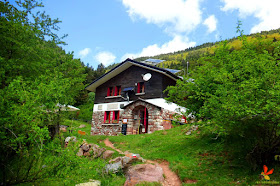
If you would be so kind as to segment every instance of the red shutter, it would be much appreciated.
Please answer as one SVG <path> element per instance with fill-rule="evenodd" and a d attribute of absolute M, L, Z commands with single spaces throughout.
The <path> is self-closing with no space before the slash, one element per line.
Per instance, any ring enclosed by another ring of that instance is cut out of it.
<path fill-rule="evenodd" d="M 106 123 L 107 116 L 107 112 L 105 110 L 104 117 L 104 123 Z"/>
<path fill-rule="evenodd" d="M 147 115 L 146 112 L 147 114 L 147 108 L 145 106 L 144 117 L 144 121 L 145 133 L 147 133 L 146 129 L 147 130 L 146 124 L 147 125 L 146 119 Z"/>
<path fill-rule="evenodd" d="M 115 89 L 115 93 L 114 96 L 117 96 L 118 89 L 116 85 Z"/>
<path fill-rule="evenodd" d="M 112 120 L 116 120 L 115 117 L 115 111 L 113 111 L 113 116 Z"/>
<path fill-rule="evenodd" d="M 137 83 L 137 93 L 140 93 L 140 83 Z"/>
<path fill-rule="evenodd" d="M 110 96 L 110 88 L 108 86 L 107 93 L 107 97 Z"/>

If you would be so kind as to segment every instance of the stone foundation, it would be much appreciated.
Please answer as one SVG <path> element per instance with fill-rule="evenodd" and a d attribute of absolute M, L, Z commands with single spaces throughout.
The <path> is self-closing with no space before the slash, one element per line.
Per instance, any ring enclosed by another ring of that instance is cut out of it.
<path fill-rule="evenodd" d="M 119 122 L 116 124 L 111 123 L 107 124 L 104 123 L 104 111 L 97 111 L 93 112 L 92 126 L 91 131 L 91 135 L 117 135 L 121 133 L 123 119 L 127 119 L 127 135 L 135 134 L 139 133 L 138 129 L 139 125 L 139 119 L 137 119 L 137 115 L 133 112 L 138 108 L 146 108 L 148 112 L 148 128 L 147 133 L 151 133 L 158 130 L 163 130 L 173 128 L 170 120 L 175 113 L 144 101 L 139 100 L 130 104 L 122 110 L 120 110 L 119 118 Z M 111 113 L 111 119 L 112 117 L 112 111 Z"/>

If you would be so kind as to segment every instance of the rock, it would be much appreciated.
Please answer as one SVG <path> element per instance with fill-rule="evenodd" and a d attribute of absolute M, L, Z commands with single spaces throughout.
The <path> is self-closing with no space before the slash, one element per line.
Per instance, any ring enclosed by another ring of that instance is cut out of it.
<path fill-rule="evenodd" d="M 100 186 L 101 184 L 102 183 L 98 180 L 94 180 L 90 179 L 90 182 L 89 182 L 84 183 L 76 184 L 76 186 Z"/>
<path fill-rule="evenodd" d="M 93 151 L 93 157 L 96 158 L 100 157 L 102 154 L 106 149 L 104 148 L 94 148 Z"/>
<path fill-rule="evenodd" d="M 77 140 L 75 136 L 70 136 L 72 137 L 69 136 L 65 138 L 65 142 L 70 142 L 71 141 L 76 142 Z"/>
<path fill-rule="evenodd" d="M 107 159 L 111 157 L 115 152 L 110 150 L 106 150 L 103 154 L 103 159 Z"/>
<path fill-rule="evenodd" d="M 130 165 L 128 164 L 133 164 L 131 163 L 137 160 L 130 157 L 129 157 L 126 156 L 122 158 L 123 166 L 126 167 Z"/>
<path fill-rule="evenodd" d="M 83 124 L 78 127 L 80 128 L 85 128 L 86 126 L 87 125 Z"/>
<path fill-rule="evenodd" d="M 109 163 L 116 162 L 114 163 L 121 161 L 122 159 L 122 157 L 117 157 L 117 158 L 109 160 Z"/>
<path fill-rule="evenodd" d="M 99 147 L 99 145 L 95 144 L 90 144 L 92 149 L 98 149 Z"/>
<path fill-rule="evenodd" d="M 139 164 L 134 166 L 129 167 L 127 172 L 126 175 L 127 179 L 124 185 L 127 186 L 134 185 L 141 182 L 164 182 L 163 171 L 161 167 L 157 165 L 147 164 Z"/>
<path fill-rule="evenodd" d="M 90 152 L 85 152 L 84 151 L 83 156 L 90 156 Z"/>
<path fill-rule="evenodd" d="M 79 156 L 83 156 L 83 151 L 80 147 L 79 150 L 77 154 L 75 155 Z"/>
<path fill-rule="evenodd" d="M 105 166 L 105 170 L 107 173 L 110 172 L 115 173 L 119 171 L 119 170 L 123 168 L 123 166 L 122 161 L 120 161 L 112 164 L 108 164 Z"/>
<path fill-rule="evenodd" d="M 87 152 L 88 150 L 89 152 L 89 145 L 86 143 L 84 143 L 81 147 L 83 151 Z"/>
<path fill-rule="evenodd" d="M 137 161 L 135 160 L 141 160 L 143 162 L 147 161 L 143 159 L 139 154 L 127 153 L 126 152 L 125 157 L 129 157 L 130 159 L 130 161 L 135 161 L 133 160 Z M 126 160 L 128 160 L 127 158 Z M 130 163 L 129 161 L 128 163 Z"/>
<path fill-rule="evenodd" d="M 138 161 L 141 160 L 143 162 L 147 161 L 145 160 L 138 154 L 134 154 L 130 153 L 131 154 L 127 154 L 127 156 L 122 157 L 118 157 L 114 159 L 109 161 L 110 164 L 108 164 L 105 166 L 106 172 L 116 172 L 120 169 L 129 167 L 134 161 Z M 115 163 L 112 163 L 113 162 Z"/>
<path fill-rule="evenodd" d="M 68 136 L 67 138 L 66 136 L 65 142 L 69 142 L 71 139 L 72 138 Z"/>

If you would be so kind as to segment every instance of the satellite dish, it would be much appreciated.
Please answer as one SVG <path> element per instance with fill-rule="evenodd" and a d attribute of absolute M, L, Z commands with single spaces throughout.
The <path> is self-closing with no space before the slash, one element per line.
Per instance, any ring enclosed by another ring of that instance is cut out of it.
<path fill-rule="evenodd" d="M 153 76 L 149 73 L 147 73 L 143 76 L 143 80 L 146 81 L 151 80 L 149 79 Z"/>

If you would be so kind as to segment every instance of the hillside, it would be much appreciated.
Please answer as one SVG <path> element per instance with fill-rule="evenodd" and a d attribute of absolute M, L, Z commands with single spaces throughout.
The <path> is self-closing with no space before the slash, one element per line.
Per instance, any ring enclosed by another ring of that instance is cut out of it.
<path fill-rule="evenodd" d="M 78 142 L 69 144 L 67 158 L 67 160 L 59 160 L 64 166 L 58 168 L 61 172 L 59 177 L 50 175 L 32 183 L 34 184 L 49 185 L 49 184 L 56 185 L 71 185 L 86 182 L 90 179 L 101 181 L 101 185 L 123 185 L 126 179 L 123 171 L 115 174 L 105 174 L 102 169 L 109 160 L 95 159 L 91 157 L 77 157 L 76 153 L 81 142 L 84 138 L 88 143 L 93 143 L 105 147 L 104 141 L 107 137 L 113 143 L 115 147 L 123 151 L 128 151 L 134 153 L 139 153 L 145 160 L 154 160 L 158 162 L 168 162 L 170 167 L 179 177 L 183 185 L 194 183 L 198 185 L 225 185 L 232 184 L 253 185 L 260 181 L 259 175 L 263 171 L 261 166 L 257 170 L 253 171 L 247 165 L 246 160 L 241 158 L 240 152 L 229 152 L 224 147 L 229 142 L 224 138 L 216 138 L 212 134 L 207 132 L 206 128 L 206 123 L 197 123 L 199 126 L 198 130 L 190 131 L 191 125 L 175 126 L 171 130 L 157 131 L 151 134 L 119 136 L 90 136 L 90 125 L 82 122 L 66 120 L 65 124 L 71 126 L 73 133 L 65 132 L 64 137 L 71 135 L 77 136 Z M 279 174 L 272 174 L 270 180 L 280 180 Z M 85 136 L 78 135 L 78 130 L 82 130 L 86 132 Z M 277 173 L 280 167 L 279 165 L 273 167 Z M 86 124 L 85 128 L 81 129 L 78 127 L 82 124 Z M 116 151 L 113 157 L 121 156 Z"/>
<path fill-rule="evenodd" d="M 150 56 L 137 58 L 134 60 L 139 61 L 143 61 L 149 58 L 154 58 L 156 59 L 167 60 L 158 66 L 160 67 L 175 69 L 186 69 L 187 67 L 187 62 L 189 62 L 189 70 L 193 69 L 198 65 L 197 60 L 201 57 L 206 54 L 214 54 L 214 49 L 221 43 L 225 41 L 218 41 L 220 42 L 209 43 L 205 43 L 201 45 L 195 47 L 191 47 L 184 50 L 171 53 L 157 55 L 155 56 Z M 279 29 L 268 31 L 263 31 L 260 33 L 247 35 L 248 41 L 250 42 L 254 42 L 257 38 L 262 37 L 268 40 L 279 41 L 280 39 L 280 27 Z M 238 50 L 242 47 L 242 42 L 237 38 L 235 37 L 230 39 L 226 40 L 229 44 L 232 50 Z"/>

